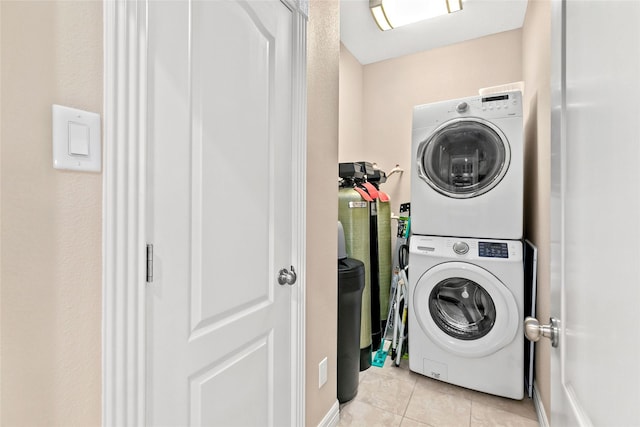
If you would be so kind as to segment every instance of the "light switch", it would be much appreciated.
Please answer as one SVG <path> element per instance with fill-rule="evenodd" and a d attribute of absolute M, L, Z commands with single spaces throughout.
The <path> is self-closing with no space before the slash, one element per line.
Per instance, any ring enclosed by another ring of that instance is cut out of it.
<path fill-rule="evenodd" d="M 68 122 L 69 153 L 70 155 L 85 156 L 89 156 L 90 132 L 89 127 L 83 124 L 79 124 L 74 122 Z"/>
<path fill-rule="evenodd" d="M 81 171 L 92 171 L 99 172 L 101 168 L 101 122 L 99 114 L 53 104 L 52 110 L 53 146 L 53 166 L 57 169 L 65 169 Z"/>

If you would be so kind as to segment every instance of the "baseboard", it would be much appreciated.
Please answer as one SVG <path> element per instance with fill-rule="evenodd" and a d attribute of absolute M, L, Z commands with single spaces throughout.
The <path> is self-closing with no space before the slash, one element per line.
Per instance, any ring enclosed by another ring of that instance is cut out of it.
<path fill-rule="evenodd" d="M 334 404 L 325 416 L 318 425 L 318 427 L 337 427 L 339 420 L 339 402 L 336 400 Z"/>
<path fill-rule="evenodd" d="M 541 397 L 538 391 L 537 383 L 534 379 L 533 391 L 533 395 L 534 407 L 535 407 L 540 427 L 550 427 L 549 421 L 544 406 L 542 402 Z"/>

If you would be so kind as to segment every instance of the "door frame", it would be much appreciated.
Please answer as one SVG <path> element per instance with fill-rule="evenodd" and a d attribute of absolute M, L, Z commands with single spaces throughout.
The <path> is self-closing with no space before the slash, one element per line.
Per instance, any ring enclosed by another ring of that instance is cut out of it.
<path fill-rule="evenodd" d="M 148 0 L 103 0 L 103 54 L 104 131 L 102 296 L 102 426 L 146 425 L 146 243 L 145 235 L 147 210 L 146 200 L 147 146 L 147 18 Z M 306 30 L 308 18 L 308 0 L 280 0 L 293 12 L 293 49 L 292 150 L 292 264 L 298 269 L 298 282 L 292 287 L 291 308 L 291 350 L 292 369 L 291 392 L 291 425 L 305 425 L 305 383 L 306 195 Z"/>

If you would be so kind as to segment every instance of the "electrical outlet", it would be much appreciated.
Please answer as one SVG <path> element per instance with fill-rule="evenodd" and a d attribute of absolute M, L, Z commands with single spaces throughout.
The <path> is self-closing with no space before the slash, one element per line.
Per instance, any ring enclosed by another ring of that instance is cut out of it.
<path fill-rule="evenodd" d="M 327 358 L 325 357 L 319 364 L 319 388 L 321 388 L 327 381 Z"/>

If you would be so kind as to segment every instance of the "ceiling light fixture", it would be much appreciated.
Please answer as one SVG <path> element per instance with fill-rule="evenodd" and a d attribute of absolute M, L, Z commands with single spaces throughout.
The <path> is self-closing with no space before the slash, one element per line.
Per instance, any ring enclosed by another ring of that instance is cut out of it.
<path fill-rule="evenodd" d="M 405 25 L 454 12 L 462 10 L 462 0 L 369 0 L 370 9 L 376 23 L 381 30 L 385 31 Z"/>

